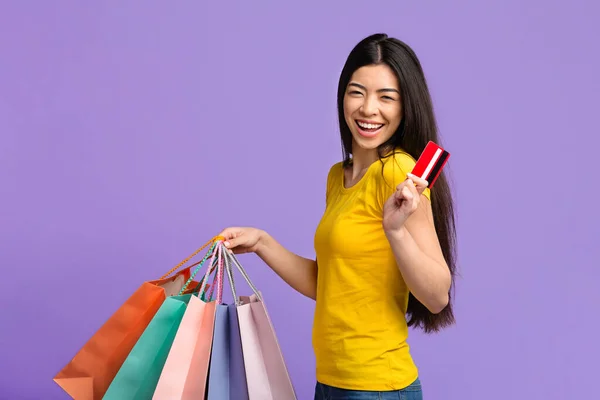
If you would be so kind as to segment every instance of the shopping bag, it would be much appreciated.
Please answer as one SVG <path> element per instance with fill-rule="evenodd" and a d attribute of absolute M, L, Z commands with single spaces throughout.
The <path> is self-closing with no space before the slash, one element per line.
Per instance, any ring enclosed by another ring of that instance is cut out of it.
<path fill-rule="evenodd" d="M 248 393 L 244 365 L 241 340 L 237 318 L 236 304 L 225 304 L 219 303 L 217 306 L 209 373 L 208 390 L 208 400 L 248 400 Z M 230 262 L 225 257 L 225 270 L 234 299 L 237 298 Z"/>
<path fill-rule="evenodd" d="M 190 300 L 195 297 L 194 293 L 183 294 L 191 280 L 202 266 L 203 261 L 192 274 L 177 296 L 173 296 L 166 299 L 123 363 L 103 398 L 104 400 L 141 399 L 151 399 L 176 335 Z"/>
<path fill-rule="evenodd" d="M 143 283 L 85 344 L 68 363 L 55 375 L 54 380 L 66 393 L 76 400 L 98 400 L 102 398 L 117 372 L 136 343 L 166 298 L 178 293 L 191 276 L 189 268 L 185 268 L 171 276 L 177 270 L 208 245 L 216 241 L 213 239 L 184 260 L 159 279 Z"/>
<path fill-rule="evenodd" d="M 191 399 L 204 399 L 213 334 L 213 329 L 215 318 L 215 301 L 211 301 L 212 297 L 212 289 L 208 303 L 195 296 L 191 297 L 165 363 L 152 398 L 156 400 Z M 217 256 L 217 268 L 222 262 L 222 255 L 214 251 L 209 265 L 213 267 L 215 256 Z M 199 292 L 201 297 L 204 292 L 205 284 L 212 269 L 208 267 Z M 218 285 L 220 271 L 216 270 L 216 279 Z"/>
<path fill-rule="evenodd" d="M 190 298 L 191 294 L 180 296 L 174 296 L 166 299 L 135 345 L 116 375 L 103 398 L 107 400 L 136 399 L 147 399 L 151 397 L 173 340 Z"/>
<path fill-rule="evenodd" d="M 297 400 L 296 394 L 271 321 L 261 294 L 251 280 L 243 267 L 232 253 L 225 251 L 225 256 L 231 263 L 235 265 L 254 292 L 251 296 L 239 296 L 236 305 L 244 362 L 249 400 Z"/>

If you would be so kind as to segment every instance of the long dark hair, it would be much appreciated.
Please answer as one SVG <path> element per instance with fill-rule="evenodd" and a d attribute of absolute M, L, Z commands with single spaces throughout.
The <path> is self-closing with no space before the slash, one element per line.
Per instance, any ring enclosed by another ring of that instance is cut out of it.
<path fill-rule="evenodd" d="M 429 141 L 442 145 L 438 137 L 438 130 L 427 82 L 419 60 L 413 50 L 405 43 L 397 39 L 389 37 L 385 34 L 374 34 L 360 41 L 350 53 L 342 71 L 339 81 L 337 101 L 339 123 L 345 167 L 350 164 L 352 149 L 352 134 L 345 120 L 343 102 L 348 83 L 356 70 L 366 65 L 384 64 L 390 67 L 396 75 L 399 82 L 403 112 L 403 118 L 397 130 L 387 142 L 378 147 L 378 151 L 380 160 L 391 150 L 400 149 L 417 159 Z M 421 328 L 428 333 L 436 331 L 455 322 L 452 305 L 454 282 L 456 271 L 455 245 L 456 240 L 453 199 L 446 175 L 443 170 L 431 191 L 431 203 L 435 226 L 445 260 L 449 267 L 452 279 L 448 305 L 438 314 L 432 313 L 410 293 L 407 312 L 409 326 Z"/>

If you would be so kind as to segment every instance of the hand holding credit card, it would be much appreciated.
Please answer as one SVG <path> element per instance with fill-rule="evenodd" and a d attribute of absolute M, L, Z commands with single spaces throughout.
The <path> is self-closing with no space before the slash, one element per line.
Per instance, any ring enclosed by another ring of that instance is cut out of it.
<path fill-rule="evenodd" d="M 428 187 L 431 188 L 439 176 L 448 159 L 451 155 L 440 146 L 431 141 L 429 141 L 416 163 L 412 171 L 412 174 L 428 181 Z"/>

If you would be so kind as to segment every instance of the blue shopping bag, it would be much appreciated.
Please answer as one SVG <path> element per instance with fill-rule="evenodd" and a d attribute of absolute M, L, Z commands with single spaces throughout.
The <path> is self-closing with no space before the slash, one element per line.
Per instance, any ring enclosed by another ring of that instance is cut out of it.
<path fill-rule="evenodd" d="M 238 322 L 236 304 L 217 304 L 208 382 L 208 400 L 249 400 L 245 370 L 241 339 Z M 224 270 L 227 274 L 234 299 L 236 295 L 231 267 L 226 256 L 224 262 L 225 266 Z"/>

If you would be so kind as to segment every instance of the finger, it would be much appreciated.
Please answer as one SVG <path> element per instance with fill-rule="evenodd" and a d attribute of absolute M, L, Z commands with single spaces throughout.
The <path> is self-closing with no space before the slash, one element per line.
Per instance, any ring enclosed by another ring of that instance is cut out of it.
<path fill-rule="evenodd" d="M 225 229 L 218 235 L 224 237 L 223 245 L 230 251 L 236 247 L 240 245 L 240 237 L 242 233 L 242 229 L 235 227 Z"/>
<path fill-rule="evenodd" d="M 411 183 L 406 186 L 408 188 L 413 195 L 413 197 L 419 197 L 420 193 L 419 192 L 419 188 L 416 183 L 414 183 L 409 177 L 407 181 Z"/>
<path fill-rule="evenodd" d="M 407 178 L 413 182 L 417 187 L 418 188 L 422 187 L 424 188 L 428 187 L 429 184 L 428 181 L 411 173 L 407 173 Z"/>
<path fill-rule="evenodd" d="M 412 191 L 414 188 L 411 190 L 412 189 L 408 186 L 405 186 L 401 191 L 402 199 L 403 197 L 406 201 L 410 202 L 414 199 L 414 195 Z"/>
<path fill-rule="evenodd" d="M 397 207 L 407 210 L 411 213 L 417 209 L 419 202 L 419 195 L 418 190 L 412 180 L 408 179 L 404 183 L 399 185 L 394 197 Z"/>
<path fill-rule="evenodd" d="M 402 182 L 398 185 L 397 185 L 396 189 L 397 191 L 401 191 L 410 181 L 411 180 L 407 179 L 406 180 Z"/>
<path fill-rule="evenodd" d="M 405 207 L 407 202 L 409 203 L 412 201 L 413 197 L 412 193 L 411 193 L 409 188 L 405 186 L 405 187 L 402 188 L 396 191 L 394 195 L 394 200 L 397 206 L 401 208 Z"/>
<path fill-rule="evenodd" d="M 240 245 L 240 242 L 241 236 L 237 236 L 239 237 L 233 237 L 225 240 L 223 244 L 227 249 L 231 250 Z"/>
<path fill-rule="evenodd" d="M 394 193 L 394 197 L 396 201 L 399 201 L 408 200 L 407 195 L 411 197 L 409 198 L 412 198 L 409 186 L 408 186 L 404 184 L 400 184 L 402 185 L 398 185 L 397 189 Z"/>
<path fill-rule="evenodd" d="M 408 179 L 412 181 L 416 187 L 417 191 L 419 195 L 423 193 L 423 191 L 427 188 L 429 184 L 428 181 L 410 173 L 407 174 Z"/>
<path fill-rule="evenodd" d="M 401 204 L 401 208 L 407 210 L 411 213 L 417 209 L 419 201 L 419 195 L 416 193 L 416 189 L 412 185 L 408 185 L 401 191 L 401 195 L 404 199 Z"/>
<path fill-rule="evenodd" d="M 229 240 L 234 238 L 240 235 L 241 231 L 241 228 L 237 227 L 230 227 L 225 229 L 217 236 L 221 236 L 225 238 L 225 240 Z"/>

